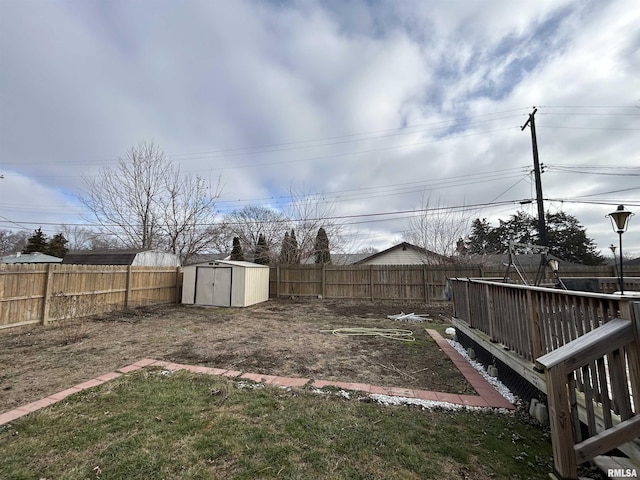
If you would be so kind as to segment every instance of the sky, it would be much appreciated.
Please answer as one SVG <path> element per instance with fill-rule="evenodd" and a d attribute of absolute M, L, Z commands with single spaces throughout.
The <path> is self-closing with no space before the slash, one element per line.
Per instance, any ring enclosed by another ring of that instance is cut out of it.
<path fill-rule="evenodd" d="M 79 198 L 86 194 L 86 179 L 115 166 L 131 147 L 144 141 L 156 143 L 184 174 L 197 175 L 222 188 L 218 204 L 221 214 L 251 204 L 286 211 L 292 191 L 321 199 L 344 224 L 353 251 L 366 247 L 385 249 L 404 239 L 412 217 L 426 208 L 496 223 L 522 210 L 536 216 L 531 130 L 525 123 L 534 109 L 545 210 L 576 216 L 603 255 L 611 256 L 610 246 L 619 240 L 606 216 L 622 203 L 635 214 L 623 238 L 624 255 L 640 256 L 640 8 L 636 0 L 441 1 L 357 0 L 314 1 L 262 0 L 0 0 L 0 189 L 0 229 L 33 231 L 39 227 L 51 237 L 61 226 L 91 223 Z"/>

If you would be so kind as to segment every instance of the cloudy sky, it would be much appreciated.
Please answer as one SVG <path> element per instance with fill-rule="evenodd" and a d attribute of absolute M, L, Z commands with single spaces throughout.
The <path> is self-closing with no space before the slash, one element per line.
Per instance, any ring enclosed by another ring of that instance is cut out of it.
<path fill-rule="evenodd" d="M 522 209 L 536 215 L 535 204 L 519 204 L 535 197 L 530 129 L 521 130 L 534 106 L 546 209 L 574 214 L 606 256 L 618 239 L 605 215 L 622 203 L 637 214 L 623 238 L 626 251 L 640 256 L 640 9 L 636 0 L 441 1 L 357 0 L 314 1 L 262 0 L 0 0 L 0 176 L 0 229 L 41 229 L 52 236 L 60 224 L 84 224 L 82 203 L 83 179 L 115 165 L 130 147 L 143 140 L 156 142 L 183 171 L 222 183 L 221 212 L 251 204 L 285 210 L 291 189 L 322 196 L 349 227 L 355 245 L 386 248 L 402 239 L 412 212 L 428 202 L 430 207 L 462 208 L 471 215 L 497 222 Z"/>

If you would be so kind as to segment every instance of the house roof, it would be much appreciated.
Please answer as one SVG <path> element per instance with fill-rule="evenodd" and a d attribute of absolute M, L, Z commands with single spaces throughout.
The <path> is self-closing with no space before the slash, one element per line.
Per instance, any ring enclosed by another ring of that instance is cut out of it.
<path fill-rule="evenodd" d="M 369 256 L 371 254 L 363 253 L 347 254 L 331 253 L 331 265 L 350 265 L 354 264 L 358 261 L 363 259 Z M 307 265 L 311 265 L 315 264 L 315 254 L 310 256 L 302 259 L 300 263 Z"/>
<path fill-rule="evenodd" d="M 33 252 L 28 254 L 18 253 L 1 257 L 0 258 L 0 263 L 16 264 L 19 263 L 60 263 L 64 259 L 39 252 Z"/>
<path fill-rule="evenodd" d="M 116 250 L 112 249 L 110 250 L 79 251 L 67 253 L 62 261 L 63 264 L 77 264 L 100 265 L 131 265 L 137 254 L 152 250 L 146 249 L 120 249 Z"/>
<path fill-rule="evenodd" d="M 437 253 L 431 251 L 406 242 L 402 242 L 387 249 L 365 257 L 355 262 L 354 261 L 354 265 L 364 263 L 376 258 L 387 254 L 393 251 L 401 249 L 404 250 L 410 249 L 422 255 L 424 255 L 436 257 L 444 261 L 448 261 L 449 259 Z"/>

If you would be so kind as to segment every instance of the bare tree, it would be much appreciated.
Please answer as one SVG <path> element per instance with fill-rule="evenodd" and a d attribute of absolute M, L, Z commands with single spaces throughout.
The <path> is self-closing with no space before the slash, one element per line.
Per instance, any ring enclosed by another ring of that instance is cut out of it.
<path fill-rule="evenodd" d="M 228 239 L 227 245 L 231 245 L 231 238 L 238 237 L 246 258 L 254 255 L 257 250 L 259 237 L 263 235 L 268 249 L 271 254 L 277 255 L 280 250 L 280 246 L 285 233 L 289 230 L 289 220 L 286 216 L 279 212 L 265 207 L 253 205 L 249 205 L 239 209 L 235 210 L 229 213 L 225 216 L 224 222 Z"/>
<path fill-rule="evenodd" d="M 86 189 L 86 196 L 81 200 L 91 212 L 103 230 L 113 235 L 124 245 L 131 248 L 151 248 L 156 246 L 156 238 L 159 228 L 159 216 L 157 202 L 162 193 L 164 182 L 171 170 L 171 164 L 159 147 L 152 142 L 148 143 L 143 141 L 129 150 L 125 156 L 120 158 L 115 169 L 107 168 L 101 169 L 96 177 L 83 177 Z"/>
<path fill-rule="evenodd" d="M 19 252 L 24 249 L 31 234 L 23 229 L 16 232 L 9 230 L 0 230 L 0 254 L 9 254 Z"/>
<path fill-rule="evenodd" d="M 212 238 L 215 234 L 214 229 L 217 213 L 216 202 L 220 195 L 220 180 L 213 190 L 201 177 L 181 176 L 178 169 L 171 171 L 165 182 L 165 194 L 159 198 L 161 220 L 160 229 L 167 244 L 168 250 L 179 255 L 184 263 L 190 258 L 210 246 Z"/>
<path fill-rule="evenodd" d="M 344 236 L 345 228 L 341 221 L 336 218 L 337 199 L 329 200 L 318 194 L 307 194 L 304 190 L 290 187 L 290 201 L 287 211 L 287 215 L 292 221 L 292 225 L 295 230 L 298 244 L 300 258 L 315 258 L 316 251 L 315 247 L 316 237 L 319 229 L 323 228 L 331 243 L 331 251 L 342 251 L 346 243 Z"/>
<path fill-rule="evenodd" d="M 68 241 L 67 247 L 71 250 L 93 250 L 111 248 L 116 248 L 120 246 L 117 239 L 112 235 L 102 233 L 91 228 L 77 225 L 67 225 L 63 224 L 58 227 L 60 231 Z"/>
<path fill-rule="evenodd" d="M 404 234 L 404 239 L 408 242 L 425 249 L 453 259 L 459 239 L 465 237 L 469 230 L 473 213 L 462 210 L 454 210 L 441 205 L 439 201 L 433 207 L 429 196 L 422 198 L 421 206 L 418 213 L 410 219 L 408 229 Z"/>
<path fill-rule="evenodd" d="M 130 149 L 124 157 L 119 158 L 116 169 L 103 168 L 96 177 L 84 177 L 86 195 L 82 200 L 98 222 L 103 232 L 113 237 L 120 245 L 131 248 L 164 248 L 179 255 L 185 259 L 206 248 L 211 235 L 215 216 L 215 204 L 220 193 L 217 187 L 212 191 L 200 177 L 182 176 L 156 144 L 143 142 Z"/>

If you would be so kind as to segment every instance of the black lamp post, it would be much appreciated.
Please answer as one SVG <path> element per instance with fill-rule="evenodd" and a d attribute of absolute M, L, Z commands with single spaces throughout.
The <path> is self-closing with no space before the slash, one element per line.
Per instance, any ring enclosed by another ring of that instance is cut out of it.
<path fill-rule="evenodd" d="M 619 235 L 619 253 L 620 259 L 619 272 L 620 276 L 619 283 L 621 295 L 624 293 L 623 260 L 622 243 L 622 235 L 627 229 L 629 218 L 634 214 L 621 205 L 619 205 L 615 211 L 607 215 L 611 220 L 613 228 Z"/>

